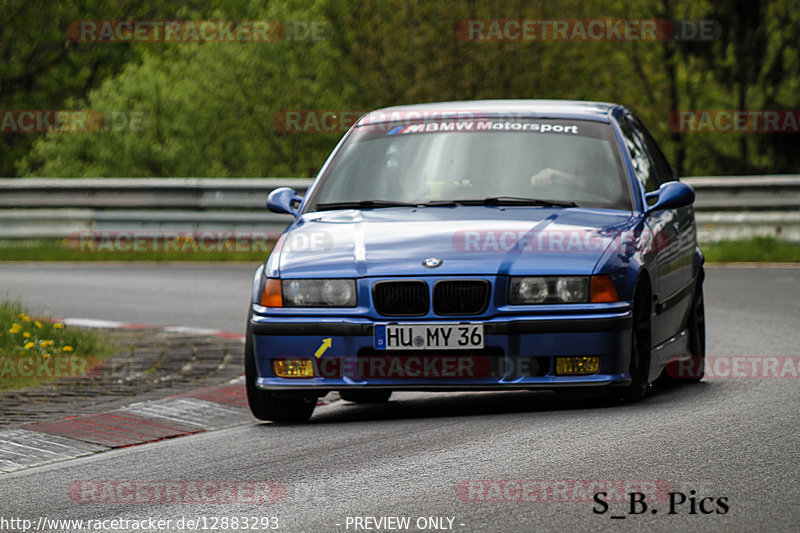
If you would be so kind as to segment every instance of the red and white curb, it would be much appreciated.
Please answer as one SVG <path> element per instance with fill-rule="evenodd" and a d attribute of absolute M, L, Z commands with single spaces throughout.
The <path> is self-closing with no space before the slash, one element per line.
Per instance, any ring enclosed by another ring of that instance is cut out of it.
<path fill-rule="evenodd" d="M 135 403 L 123 408 L 104 413 L 85 415 L 32 423 L 14 429 L 0 430 L 0 472 L 6 473 L 100 452 L 115 448 L 126 447 L 210 430 L 219 429 L 250 423 L 255 421 L 247 408 L 244 386 L 244 378 L 240 377 L 222 385 L 204 388 L 161 399 Z"/>
<path fill-rule="evenodd" d="M 161 399 L 134 403 L 123 408 L 104 413 L 78 416 L 32 423 L 14 429 L 0 430 L 0 473 L 6 473 L 105 451 L 110 449 L 131 446 L 211 430 L 246 424 L 255 421 L 247 407 L 243 376 L 222 385 L 204 388 Z M 210 336 L 244 341 L 244 335 L 213 329 L 168 325 L 150 325 L 84 318 L 49 318 L 69 326 L 102 329 L 157 329 L 169 333 Z"/>
<path fill-rule="evenodd" d="M 0 430 L 0 472 L 10 472 L 53 462 L 65 460 L 106 450 L 106 447 L 73 439 L 50 435 L 24 429 Z"/>
<path fill-rule="evenodd" d="M 157 329 L 169 333 L 211 336 L 229 339 L 240 339 L 243 343 L 246 335 L 242 334 L 222 331 L 222 330 L 173 325 L 150 325 L 106 320 L 85 318 L 60 318 L 50 320 L 56 320 L 69 326 L 102 329 L 129 329 L 133 330 L 148 329 Z"/>
<path fill-rule="evenodd" d="M 7 473 L 113 449 L 132 446 L 212 430 L 227 428 L 256 422 L 249 410 L 246 397 L 244 377 L 240 376 L 222 385 L 203 388 L 159 399 L 139 402 L 105 413 L 85 415 L 31 423 L 15 429 L 0 430 L 0 473 Z M 181 326 L 158 326 L 83 318 L 49 318 L 69 326 L 102 329 L 159 329 L 169 333 L 211 336 L 244 341 L 244 335 L 219 330 Z M 329 399 L 320 399 L 319 405 L 331 403 L 337 399 L 338 394 Z"/>

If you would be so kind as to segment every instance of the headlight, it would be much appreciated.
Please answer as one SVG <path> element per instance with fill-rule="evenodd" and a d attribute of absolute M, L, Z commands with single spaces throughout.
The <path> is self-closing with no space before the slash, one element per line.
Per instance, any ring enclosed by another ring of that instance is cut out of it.
<path fill-rule="evenodd" d="M 514 305 L 560 303 L 581 303 L 589 301 L 589 277 L 583 276 L 549 276 L 545 277 L 512 277 L 510 282 L 509 303 Z"/>
<path fill-rule="evenodd" d="M 288 307 L 353 307 L 357 305 L 355 280 L 349 279 L 307 279 L 303 280 L 282 280 L 283 306 Z"/>

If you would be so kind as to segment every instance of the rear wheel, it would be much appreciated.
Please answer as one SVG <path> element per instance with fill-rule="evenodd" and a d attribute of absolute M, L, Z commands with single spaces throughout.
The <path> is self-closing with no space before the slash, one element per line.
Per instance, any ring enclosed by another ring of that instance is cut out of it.
<path fill-rule="evenodd" d="M 257 370 L 249 314 L 248 319 L 244 352 L 245 368 L 246 391 L 249 407 L 255 418 L 262 420 L 287 423 L 307 421 L 311 416 L 316 406 L 316 397 L 278 395 L 274 392 L 261 390 L 256 385 L 258 374 Z"/>
<path fill-rule="evenodd" d="M 339 391 L 342 399 L 346 401 L 357 403 L 383 403 L 388 401 L 392 394 L 392 391 L 379 389 L 369 390 L 347 390 Z"/>
<path fill-rule="evenodd" d="M 631 338 L 631 351 L 629 369 L 631 380 L 629 385 L 617 392 L 618 399 L 627 402 L 637 402 L 644 398 L 650 386 L 649 377 L 651 349 L 650 293 L 649 289 L 644 282 L 640 281 L 635 289 L 633 303 L 633 314 Z"/>
<path fill-rule="evenodd" d="M 694 374 L 687 380 L 696 382 L 701 380 L 704 374 L 705 368 L 705 323 L 704 300 L 702 285 L 702 280 L 698 285 L 692 305 L 692 309 L 689 319 L 689 348 L 693 361 Z"/>

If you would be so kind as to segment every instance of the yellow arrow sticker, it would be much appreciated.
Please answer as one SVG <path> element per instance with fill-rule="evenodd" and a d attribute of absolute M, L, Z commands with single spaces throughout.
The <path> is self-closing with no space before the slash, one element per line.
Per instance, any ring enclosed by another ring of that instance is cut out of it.
<path fill-rule="evenodd" d="M 332 344 L 332 339 L 330 338 L 325 338 L 327 339 L 323 339 L 321 346 L 317 349 L 314 355 L 318 358 L 322 356 L 328 348 L 330 348 Z"/>

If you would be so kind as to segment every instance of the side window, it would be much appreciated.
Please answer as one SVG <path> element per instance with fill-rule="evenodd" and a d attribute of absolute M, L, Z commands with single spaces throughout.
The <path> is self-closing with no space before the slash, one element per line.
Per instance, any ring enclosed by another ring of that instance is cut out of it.
<path fill-rule="evenodd" d="M 636 176 L 646 192 L 656 191 L 660 185 L 655 170 L 644 145 L 634 130 L 632 125 L 624 118 L 618 121 L 627 148 L 630 155 Z"/>
<path fill-rule="evenodd" d="M 676 179 L 673 171 L 662 151 L 649 131 L 635 115 L 628 115 L 635 129 L 641 136 L 654 164 L 658 178 L 659 184 Z"/>

